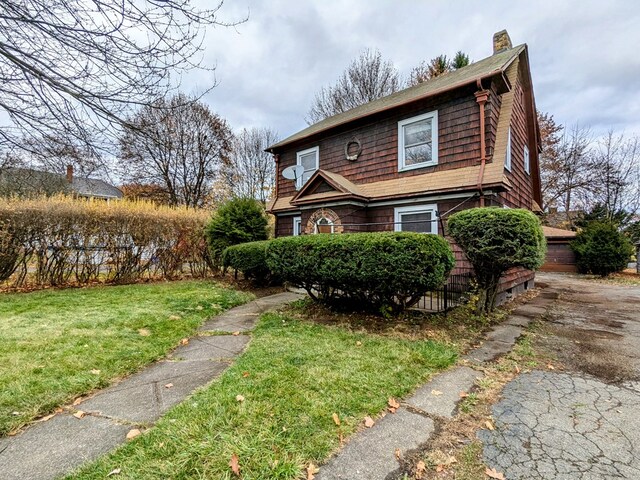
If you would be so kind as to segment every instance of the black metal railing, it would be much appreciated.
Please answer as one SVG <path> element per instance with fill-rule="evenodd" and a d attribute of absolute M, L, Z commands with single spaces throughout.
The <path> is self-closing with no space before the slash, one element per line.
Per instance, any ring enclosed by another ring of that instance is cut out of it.
<path fill-rule="evenodd" d="M 471 288 L 473 273 L 471 269 L 465 269 L 457 268 L 455 273 L 450 275 L 444 285 L 439 289 L 437 289 L 429 292 L 413 307 L 417 309 L 432 312 L 445 312 L 454 307 L 460 305 L 466 301 Z"/>

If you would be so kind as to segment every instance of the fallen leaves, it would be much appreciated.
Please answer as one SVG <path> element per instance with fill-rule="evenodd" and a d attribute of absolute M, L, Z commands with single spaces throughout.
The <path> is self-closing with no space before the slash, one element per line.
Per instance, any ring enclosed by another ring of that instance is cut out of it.
<path fill-rule="evenodd" d="M 520 374 L 520 370 L 521 371 L 519 366 L 517 365 L 515 365 L 515 372 L 516 374 Z"/>
<path fill-rule="evenodd" d="M 371 428 L 375 425 L 375 421 L 369 416 L 366 416 L 364 419 L 364 426 L 367 428 Z"/>
<path fill-rule="evenodd" d="M 184 338 L 180 341 L 180 345 L 181 345 L 185 346 L 189 344 L 189 340 L 188 338 Z"/>
<path fill-rule="evenodd" d="M 356 344 L 356 346 L 362 346 L 362 342 L 361 341 L 357 341 Z"/>
<path fill-rule="evenodd" d="M 391 396 L 388 400 L 388 409 L 391 413 L 395 413 L 400 406 L 399 402 L 394 398 L 392 397 Z"/>
<path fill-rule="evenodd" d="M 551 363 L 547 364 L 547 368 L 550 370 L 555 370 L 555 367 L 551 364 L 549 364 Z"/>
<path fill-rule="evenodd" d="M 164 388 L 169 389 L 173 387 L 175 385 L 172 383 L 167 383 L 169 384 L 165 384 L 164 387 Z"/>
<path fill-rule="evenodd" d="M 75 418 L 80 419 L 81 419 L 86 416 L 86 413 L 84 411 L 80 410 L 77 410 L 73 415 Z"/>
<path fill-rule="evenodd" d="M 466 398 L 470 395 L 466 392 L 462 391 L 459 393 L 459 397 L 462 399 Z"/>
<path fill-rule="evenodd" d="M 443 462 L 439 463 L 436 467 L 436 472 L 440 473 L 444 471 L 450 466 L 454 463 L 457 463 L 457 459 L 453 456 L 448 456 Z"/>
<path fill-rule="evenodd" d="M 341 422 L 339 417 L 337 413 L 333 413 L 332 416 L 334 423 L 338 426 L 340 426 Z"/>
<path fill-rule="evenodd" d="M 151 335 L 151 331 L 146 328 L 142 328 L 138 330 L 139 335 L 142 336 L 146 337 Z"/>
<path fill-rule="evenodd" d="M 417 480 L 421 480 L 423 477 L 426 471 L 426 465 L 424 461 L 421 460 L 417 463 L 416 468 L 415 477 Z"/>
<path fill-rule="evenodd" d="M 492 421 L 491 420 L 487 420 L 485 423 L 485 425 L 487 428 L 487 429 L 492 431 L 495 430 L 495 427 Z"/>
<path fill-rule="evenodd" d="M 91 374 L 95 375 L 99 375 L 101 372 L 101 370 L 97 369 L 92 369 L 91 372 Z"/>
<path fill-rule="evenodd" d="M 439 396 L 443 394 L 443 392 L 435 389 L 434 388 L 431 392 L 432 395 L 435 396 Z"/>
<path fill-rule="evenodd" d="M 120 468 L 116 468 L 108 473 L 107 476 L 108 477 L 115 475 L 117 475 L 121 473 L 121 469 Z"/>
<path fill-rule="evenodd" d="M 234 453 L 231 458 L 229 464 L 229 466 L 234 474 L 237 476 L 240 476 L 240 472 L 239 459 L 238 455 Z"/>
<path fill-rule="evenodd" d="M 236 397 L 236 401 L 240 403 L 245 401 L 245 397 L 242 395 L 238 394 Z"/>
<path fill-rule="evenodd" d="M 131 440 L 135 438 L 141 434 L 142 432 L 138 429 L 132 429 L 127 433 L 126 438 L 126 440 Z"/>
<path fill-rule="evenodd" d="M 242 377 L 245 378 L 249 377 L 250 375 L 251 374 L 247 371 L 246 371 L 242 373 Z"/>
<path fill-rule="evenodd" d="M 173 315 L 169 316 L 169 319 L 172 320 L 180 320 L 181 318 L 180 316 L 176 315 Z"/>
<path fill-rule="evenodd" d="M 307 480 L 314 480 L 316 474 L 319 472 L 319 468 L 315 465 L 313 463 L 309 463 L 309 464 L 306 469 L 307 476 Z"/>
<path fill-rule="evenodd" d="M 401 452 L 402 451 L 398 448 L 396 448 L 395 451 L 395 456 L 397 460 L 400 460 L 402 455 Z"/>
<path fill-rule="evenodd" d="M 497 480 L 505 480 L 505 476 L 502 472 L 498 472 L 495 468 L 491 468 L 491 469 L 487 467 L 484 474 L 491 478 Z"/>
<path fill-rule="evenodd" d="M 240 335 L 240 331 L 236 331 L 231 334 L 234 336 L 238 336 Z"/>

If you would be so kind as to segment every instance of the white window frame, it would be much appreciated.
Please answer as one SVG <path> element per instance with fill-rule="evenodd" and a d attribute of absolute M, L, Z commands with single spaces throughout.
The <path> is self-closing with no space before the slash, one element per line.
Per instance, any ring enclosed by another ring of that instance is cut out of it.
<path fill-rule="evenodd" d="M 525 172 L 530 175 L 530 152 L 528 147 L 525 143 L 523 151 L 524 165 Z"/>
<path fill-rule="evenodd" d="M 437 110 L 406 119 L 398 122 L 398 171 L 405 171 L 437 165 L 438 161 L 438 113 Z M 431 131 L 432 161 L 411 165 L 405 165 L 404 127 L 413 123 L 421 121 L 427 119 L 432 119 Z"/>
<path fill-rule="evenodd" d="M 394 229 L 397 233 L 402 231 L 402 214 L 432 213 L 432 221 L 430 222 L 431 232 L 422 232 L 429 234 L 438 234 L 437 205 L 435 204 L 422 204 L 424 205 L 419 205 L 399 207 L 394 207 L 394 223 L 395 221 Z"/>
<path fill-rule="evenodd" d="M 326 220 L 331 228 L 330 234 L 331 232 L 331 234 L 335 233 L 335 225 L 333 221 L 326 217 L 322 217 L 317 220 L 316 221 L 314 225 L 314 233 L 317 234 L 319 233 L 318 229 L 319 223 L 322 220 Z"/>
<path fill-rule="evenodd" d="M 508 130 L 507 145 L 505 157 L 505 168 L 509 171 L 513 170 L 512 169 L 512 137 L 511 128 L 510 126 Z"/>
<path fill-rule="evenodd" d="M 300 233 L 302 231 L 301 220 L 301 216 L 295 216 L 297 217 L 293 217 L 293 236 L 297 236 L 299 235 L 298 230 L 296 227 L 298 224 L 300 228 L 299 229 Z"/>
<path fill-rule="evenodd" d="M 315 156 L 316 160 L 314 172 L 319 169 L 319 148 L 320 147 L 316 146 L 305 150 L 299 151 L 296 154 L 296 164 L 301 166 L 301 157 L 305 155 L 310 153 L 315 152 Z M 303 177 L 299 177 L 301 178 L 296 179 L 296 186 L 299 190 L 304 184 L 302 180 Z"/>

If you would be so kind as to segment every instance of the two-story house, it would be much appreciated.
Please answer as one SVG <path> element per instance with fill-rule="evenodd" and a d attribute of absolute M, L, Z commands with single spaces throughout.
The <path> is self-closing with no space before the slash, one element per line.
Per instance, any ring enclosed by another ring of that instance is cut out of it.
<path fill-rule="evenodd" d="M 267 151 L 274 155 L 277 167 L 276 195 L 267 210 L 276 216 L 276 236 L 311 234 L 320 232 L 405 231 L 445 234 L 446 218 L 457 210 L 481 206 L 494 206 L 540 210 L 541 198 L 538 158 L 539 136 L 527 45 L 513 47 L 506 30 L 493 36 L 493 55 L 464 67 L 323 120 L 271 146 Z M 505 290 L 533 280 L 533 273 L 520 271 L 505 279 Z M 282 174 L 286 168 L 299 164 L 296 180 L 286 179 Z"/>

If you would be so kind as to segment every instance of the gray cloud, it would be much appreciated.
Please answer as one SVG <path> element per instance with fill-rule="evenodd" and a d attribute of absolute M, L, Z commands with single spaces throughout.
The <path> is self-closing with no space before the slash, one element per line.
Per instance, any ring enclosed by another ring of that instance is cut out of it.
<path fill-rule="evenodd" d="M 277 0 L 228 0 L 220 14 L 226 19 L 238 18 L 250 11 L 249 21 L 233 30 L 220 28 L 207 32 L 204 57 L 206 63 L 217 65 L 216 77 L 220 84 L 205 99 L 217 113 L 228 119 L 233 127 L 269 126 L 286 136 L 304 127 L 304 117 L 317 90 L 335 80 L 349 62 L 365 47 L 377 48 L 406 75 L 412 67 L 441 53 L 452 55 L 458 50 L 463 50 L 476 60 L 491 55 L 491 37 L 494 32 L 506 28 L 515 44 L 528 43 L 538 109 L 552 113 L 560 123 L 590 125 L 595 134 L 601 134 L 610 128 L 640 135 L 640 4 L 635 0 L 601 2 L 581 0 L 524 2 L 502 1 L 444 1 L 321 0 L 313 1 Z M 183 84 L 186 90 L 202 89 L 212 80 L 200 73 L 185 78 Z"/>

